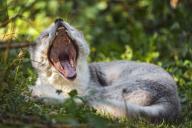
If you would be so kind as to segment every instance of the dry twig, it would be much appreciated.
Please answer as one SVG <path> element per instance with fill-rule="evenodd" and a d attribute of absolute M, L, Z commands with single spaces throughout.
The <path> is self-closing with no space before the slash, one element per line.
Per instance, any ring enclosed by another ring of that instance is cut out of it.
<path fill-rule="evenodd" d="M 17 42 L 9 42 L 11 43 L 4 42 L 0 42 L 0 49 L 4 49 L 2 50 L 7 49 L 11 49 L 9 48 L 13 49 L 11 48 L 15 49 L 18 48 L 22 48 L 32 46 L 37 44 L 33 42 L 34 43 L 26 42 L 19 43 Z"/>

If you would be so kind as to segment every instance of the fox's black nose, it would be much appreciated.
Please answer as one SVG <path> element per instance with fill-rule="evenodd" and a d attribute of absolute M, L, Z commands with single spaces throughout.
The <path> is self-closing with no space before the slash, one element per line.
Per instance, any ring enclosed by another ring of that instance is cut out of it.
<path fill-rule="evenodd" d="M 58 18 L 55 20 L 55 24 L 60 23 L 64 20 L 62 18 Z"/>
<path fill-rule="evenodd" d="M 65 26 L 63 24 L 63 19 L 62 18 L 58 18 L 55 20 L 55 24 L 56 24 L 58 28 L 61 27 Z"/>

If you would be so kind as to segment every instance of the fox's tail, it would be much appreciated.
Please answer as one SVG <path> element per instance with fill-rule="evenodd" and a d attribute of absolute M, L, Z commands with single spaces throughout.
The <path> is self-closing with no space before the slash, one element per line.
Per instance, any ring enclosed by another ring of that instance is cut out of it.
<path fill-rule="evenodd" d="M 123 117 L 134 118 L 138 118 L 143 117 L 148 118 L 155 121 L 168 120 L 172 120 L 176 118 L 177 118 L 180 108 L 176 108 L 177 105 L 170 104 L 169 102 L 163 102 L 147 106 L 143 106 L 131 103 L 129 103 L 125 101 L 119 101 L 111 99 L 108 100 L 104 99 L 106 100 L 101 101 L 103 100 L 97 101 L 97 100 L 89 102 L 91 106 L 93 106 L 99 113 L 104 114 L 110 115 L 114 117 Z"/>

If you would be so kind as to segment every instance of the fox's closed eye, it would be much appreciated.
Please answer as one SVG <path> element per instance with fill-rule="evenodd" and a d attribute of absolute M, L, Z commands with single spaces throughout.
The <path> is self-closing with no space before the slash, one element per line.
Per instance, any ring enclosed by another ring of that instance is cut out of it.
<path fill-rule="evenodd" d="M 48 38 L 49 36 L 49 34 L 47 32 L 44 36 L 43 34 L 43 38 Z"/>
<path fill-rule="evenodd" d="M 40 36 L 42 38 L 40 39 L 45 38 L 49 37 L 49 33 L 47 32 L 42 32 Z"/>

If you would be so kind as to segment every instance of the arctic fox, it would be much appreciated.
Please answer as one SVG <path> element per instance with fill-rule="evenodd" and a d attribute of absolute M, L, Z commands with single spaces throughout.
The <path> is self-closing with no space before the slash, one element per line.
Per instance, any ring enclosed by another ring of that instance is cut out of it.
<path fill-rule="evenodd" d="M 173 120 L 178 117 L 180 110 L 180 104 L 177 92 L 177 87 L 175 82 L 171 76 L 163 69 L 153 64 L 141 63 L 130 61 L 118 61 L 108 62 L 92 63 L 88 64 L 86 60 L 89 53 L 89 48 L 84 38 L 82 33 L 66 22 L 59 18 L 47 29 L 43 32 L 36 41 L 36 45 L 30 48 L 30 53 L 33 67 L 37 70 L 38 74 L 36 85 L 31 87 L 33 96 L 40 98 L 49 98 L 64 102 L 70 91 L 76 89 L 80 96 L 86 96 L 87 103 L 99 112 L 103 112 L 114 117 L 124 117 L 133 118 L 144 117 L 155 120 Z M 57 90 L 61 90 L 59 94 Z"/>

